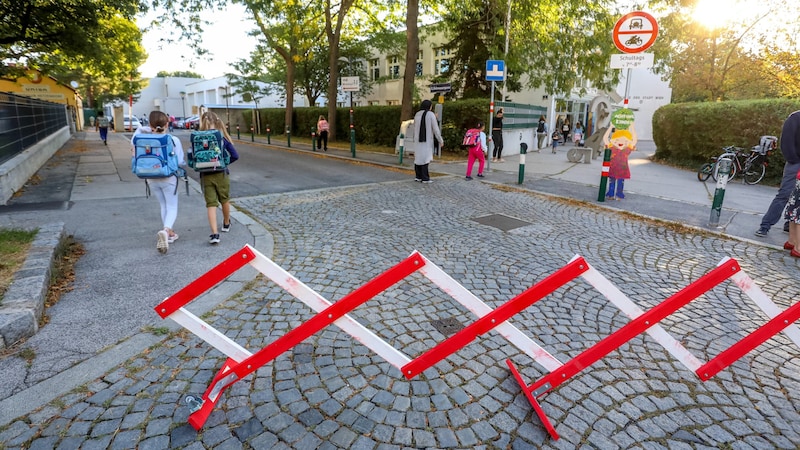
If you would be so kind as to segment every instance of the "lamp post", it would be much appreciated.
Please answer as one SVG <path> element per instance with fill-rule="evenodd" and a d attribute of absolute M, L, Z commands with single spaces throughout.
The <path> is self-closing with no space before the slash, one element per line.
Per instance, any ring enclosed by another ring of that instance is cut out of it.
<path fill-rule="evenodd" d="M 226 110 L 226 128 L 229 128 L 230 121 L 229 108 L 229 86 L 227 85 L 223 87 L 225 90 Z"/>
<path fill-rule="evenodd" d="M 182 116 L 184 120 L 186 120 L 185 109 L 185 97 L 186 93 L 182 91 L 181 90 L 180 95 L 182 103 L 182 111 L 183 115 Z"/>

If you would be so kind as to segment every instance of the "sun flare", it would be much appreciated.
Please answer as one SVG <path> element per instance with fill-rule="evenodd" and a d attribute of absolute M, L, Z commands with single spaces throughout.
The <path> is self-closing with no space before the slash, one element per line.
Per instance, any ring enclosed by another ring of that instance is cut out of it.
<path fill-rule="evenodd" d="M 759 4 L 752 0 L 699 0 L 692 11 L 692 16 L 695 21 L 710 29 L 717 29 L 738 22 L 745 22 L 750 18 L 755 18 L 758 14 Z"/>

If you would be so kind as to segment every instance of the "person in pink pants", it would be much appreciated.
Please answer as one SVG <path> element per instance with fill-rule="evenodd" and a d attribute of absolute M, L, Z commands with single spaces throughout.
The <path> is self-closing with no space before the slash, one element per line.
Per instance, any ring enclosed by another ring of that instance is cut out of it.
<path fill-rule="evenodd" d="M 478 142 L 468 149 L 468 162 L 465 180 L 472 180 L 471 174 L 476 158 L 479 162 L 479 166 L 477 176 L 481 178 L 484 177 L 483 173 L 485 162 L 485 155 L 487 151 L 486 136 L 484 130 L 485 126 L 483 122 L 478 122 L 476 128 L 467 132 L 478 131 L 479 135 Z"/>

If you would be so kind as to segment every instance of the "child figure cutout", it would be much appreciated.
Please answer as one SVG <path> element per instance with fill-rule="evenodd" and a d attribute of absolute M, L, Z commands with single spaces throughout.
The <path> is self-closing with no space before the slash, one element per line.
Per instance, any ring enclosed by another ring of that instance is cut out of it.
<path fill-rule="evenodd" d="M 606 194 L 606 198 L 620 200 L 625 198 L 623 191 L 624 187 L 624 180 L 630 178 L 630 171 L 628 160 L 630 153 L 636 149 L 637 137 L 633 123 L 631 125 L 625 130 L 617 129 L 612 133 L 611 131 L 613 127 L 608 128 L 603 137 L 603 141 L 606 147 L 611 149 L 611 155 L 608 179 L 608 190 Z"/>

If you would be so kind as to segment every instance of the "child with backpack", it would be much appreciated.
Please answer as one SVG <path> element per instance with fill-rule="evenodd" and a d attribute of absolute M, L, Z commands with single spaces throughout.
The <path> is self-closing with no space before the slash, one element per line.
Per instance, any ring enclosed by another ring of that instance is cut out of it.
<path fill-rule="evenodd" d="M 178 189 L 179 173 L 183 171 L 178 167 L 185 165 L 184 152 L 180 140 L 167 133 L 169 118 L 163 111 L 151 111 L 149 118 L 150 126 L 140 127 L 136 130 L 131 140 L 133 147 L 133 172 L 146 180 L 148 192 L 153 192 L 159 201 L 162 223 L 162 229 L 157 232 L 157 250 L 163 254 L 167 253 L 170 244 L 176 241 L 179 236 L 173 229 L 178 213 Z M 174 165 L 174 173 L 160 176 L 146 176 L 137 173 L 138 154 L 153 151 L 151 144 L 165 135 L 168 137 L 167 141 L 167 151 L 173 159 L 169 165 Z M 153 138 L 148 139 L 148 134 L 153 134 Z"/>
<path fill-rule="evenodd" d="M 556 149 L 561 138 L 561 133 L 557 130 L 552 133 L 551 139 L 552 141 L 552 153 L 554 154 L 556 153 Z"/>
<path fill-rule="evenodd" d="M 477 127 L 467 131 L 462 144 L 468 148 L 468 160 L 465 180 L 472 180 L 471 174 L 476 158 L 479 162 L 477 177 L 484 178 L 483 171 L 485 163 L 485 155 L 487 151 L 486 136 L 484 132 L 485 127 L 483 122 L 478 122 Z"/>
<path fill-rule="evenodd" d="M 214 170 L 199 171 L 203 193 L 206 203 L 208 220 L 211 230 L 208 243 L 215 245 L 221 241 L 218 231 L 216 208 L 221 205 L 223 215 L 222 232 L 229 232 L 231 227 L 230 210 L 230 182 L 228 164 L 235 162 L 240 157 L 232 144 L 232 140 L 223 121 L 213 112 L 207 111 L 201 116 L 199 129 L 203 131 L 212 130 L 218 130 L 222 136 L 221 148 L 225 162 L 224 166 Z M 193 137 L 193 152 L 195 152 L 195 138 Z"/>

